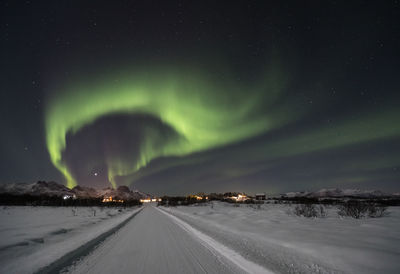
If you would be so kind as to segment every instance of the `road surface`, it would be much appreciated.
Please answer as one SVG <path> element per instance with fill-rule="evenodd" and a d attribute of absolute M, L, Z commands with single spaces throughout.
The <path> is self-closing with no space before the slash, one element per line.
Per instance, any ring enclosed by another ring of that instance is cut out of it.
<path fill-rule="evenodd" d="M 90 254 L 68 270 L 72 273 L 247 273 L 268 273 L 261 268 L 255 268 L 246 271 L 243 265 L 252 264 L 240 257 L 236 258 L 234 252 L 230 253 L 205 235 L 199 235 L 187 228 L 185 224 L 172 216 L 148 204 L 140 213 L 116 233 L 104 242 Z"/>

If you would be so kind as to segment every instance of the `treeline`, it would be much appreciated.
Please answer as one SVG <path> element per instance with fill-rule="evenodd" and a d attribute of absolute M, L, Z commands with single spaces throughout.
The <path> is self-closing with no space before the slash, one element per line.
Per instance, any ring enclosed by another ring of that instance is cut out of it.
<path fill-rule="evenodd" d="M 339 206 L 345 204 L 352 203 L 382 206 L 384 207 L 393 206 L 400 206 L 400 199 L 392 197 L 378 198 L 369 198 L 369 199 L 357 197 L 333 198 L 298 197 L 291 197 L 269 198 L 263 201 L 252 198 L 246 199 L 248 200 L 239 201 L 229 198 L 237 195 L 240 193 L 232 192 L 228 192 L 226 193 L 211 193 L 207 196 L 203 194 L 203 199 L 197 199 L 196 195 L 182 196 L 163 196 L 158 205 L 163 206 L 171 206 L 199 204 L 199 205 L 204 204 L 210 201 L 218 201 L 236 204 L 302 204 L 325 205 L 334 205 Z"/>
<path fill-rule="evenodd" d="M 341 205 L 348 202 L 356 202 L 368 204 L 375 204 L 383 206 L 400 206 L 400 198 L 364 198 L 356 197 L 334 198 L 324 198 L 302 197 L 282 197 L 272 199 L 277 203 L 305 204 L 310 204 L 333 205 Z"/>
<path fill-rule="evenodd" d="M 108 206 L 106 207 L 112 206 L 125 207 L 141 205 L 142 203 L 138 200 L 129 200 L 122 203 L 116 202 L 108 202 L 106 203 L 102 202 L 102 198 L 72 198 L 64 199 L 58 196 L 30 195 L 26 194 L 22 195 L 0 194 L 0 205 L 15 206 L 97 206 L 101 207 Z"/>
<path fill-rule="evenodd" d="M 157 205 L 164 206 L 174 206 L 183 205 L 181 206 L 196 204 L 204 204 L 210 201 L 222 201 L 226 200 L 226 197 L 233 195 L 237 193 L 231 192 L 230 192 L 222 194 L 218 193 L 212 193 L 208 195 L 207 195 L 203 193 L 198 193 L 197 195 L 179 196 L 165 196 L 161 197 L 161 201 L 157 203 L 159 204 Z M 197 199 L 197 197 L 202 197 L 202 199 Z"/>
<path fill-rule="evenodd" d="M 198 203 L 202 204 L 207 203 L 208 200 L 205 199 L 199 200 L 196 198 L 188 196 L 172 196 L 174 197 L 166 196 L 162 196 L 160 202 L 158 202 L 158 205 L 163 206 L 172 206 L 185 205 L 198 204 Z"/>
<path fill-rule="evenodd" d="M 254 199 L 249 199 L 242 201 L 236 201 L 231 199 L 230 197 L 239 195 L 243 193 L 233 192 L 228 192 L 224 193 L 211 193 L 207 195 L 203 193 L 200 193 L 196 195 L 182 196 L 165 196 L 161 197 L 162 201 L 158 202 L 158 205 L 163 206 L 176 206 L 180 205 L 184 206 L 188 205 L 197 204 L 201 205 L 211 201 L 220 201 L 229 203 L 240 204 L 256 204 L 263 203 L 262 201 L 258 201 Z M 197 199 L 196 197 L 202 197 L 202 199 Z"/>

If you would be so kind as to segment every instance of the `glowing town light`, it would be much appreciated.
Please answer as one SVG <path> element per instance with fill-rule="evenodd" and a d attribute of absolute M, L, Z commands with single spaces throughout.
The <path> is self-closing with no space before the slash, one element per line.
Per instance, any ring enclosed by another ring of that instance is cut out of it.
<path fill-rule="evenodd" d="M 102 201 L 103 203 L 112 202 L 122 203 L 125 201 L 121 199 L 113 199 L 113 197 L 111 196 L 107 197 L 104 197 Z"/>
<path fill-rule="evenodd" d="M 231 199 L 235 201 L 240 202 L 245 201 L 249 199 L 246 195 L 242 194 L 238 194 L 237 196 L 233 196 L 229 197 Z"/>
<path fill-rule="evenodd" d="M 72 198 L 72 196 L 70 195 L 63 195 L 63 200 L 66 200 Z"/>

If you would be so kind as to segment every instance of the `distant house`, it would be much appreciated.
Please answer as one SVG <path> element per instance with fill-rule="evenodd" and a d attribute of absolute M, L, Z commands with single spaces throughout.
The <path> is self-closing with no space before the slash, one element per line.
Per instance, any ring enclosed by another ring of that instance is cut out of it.
<path fill-rule="evenodd" d="M 195 199 L 199 201 L 202 200 L 208 200 L 208 197 L 203 194 L 199 194 L 195 195 L 189 195 L 188 198 L 191 199 Z"/>
<path fill-rule="evenodd" d="M 122 203 L 125 202 L 121 199 L 116 199 L 111 196 L 104 196 L 102 201 L 103 203 L 114 202 Z"/>
<path fill-rule="evenodd" d="M 266 198 L 266 194 L 264 193 L 259 193 L 255 194 L 256 201 L 257 200 L 265 200 Z"/>
<path fill-rule="evenodd" d="M 243 202 L 247 200 L 249 200 L 249 198 L 244 194 L 236 194 L 238 195 L 234 195 L 228 198 L 230 199 L 237 202 Z"/>
<path fill-rule="evenodd" d="M 75 195 L 73 195 L 65 194 L 64 196 L 63 194 L 63 199 L 66 200 L 74 198 Z"/>
<path fill-rule="evenodd" d="M 162 200 L 161 198 L 153 197 L 154 198 L 147 197 L 149 198 L 141 199 L 140 198 L 140 202 L 144 203 L 157 202 L 161 202 Z"/>

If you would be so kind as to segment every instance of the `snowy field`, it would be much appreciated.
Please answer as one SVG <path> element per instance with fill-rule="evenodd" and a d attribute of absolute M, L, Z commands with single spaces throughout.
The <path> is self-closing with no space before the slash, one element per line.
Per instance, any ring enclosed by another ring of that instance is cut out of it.
<path fill-rule="evenodd" d="M 295 206 L 267 204 L 260 207 L 247 205 L 236 206 L 226 203 L 214 202 L 203 206 L 157 207 L 153 204 L 138 208 L 129 209 L 84 207 L 73 208 L 67 207 L 2 207 L 0 211 L 0 273 L 33 273 L 57 260 L 69 252 L 78 249 L 91 240 L 127 220 L 126 224 L 80 259 L 66 268 L 66 272 L 79 273 L 162 273 L 400 273 L 400 207 L 389 207 L 389 216 L 381 218 L 366 218 L 362 219 L 342 218 L 338 216 L 335 207 L 328 208 L 328 215 L 324 218 L 310 218 L 298 217 L 291 213 Z M 140 210 L 133 220 L 128 218 Z"/>
<path fill-rule="evenodd" d="M 163 208 L 165 210 L 221 243 L 234 250 L 244 257 L 277 273 L 400 273 L 400 207 L 389 207 L 390 215 L 382 218 L 367 218 L 363 219 L 341 218 L 337 215 L 335 208 L 328 208 L 328 217 L 310 219 L 296 216 L 290 213 L 294 206 L 266 204 L 259 209 L 245 205 L 236 208 L 231 204 L 214 202 L 213 206 L 187 206 Z"/>
<path fill-rule="evenodd" d="M 41 207 L 16 206 L 12 207 L 0 207 L 0 273 L 32 273 L 54 261 L 64 255 L 119 224 L 131 216 L 138 208 L 119 209 L 117 208 L 79 207 Z"/>
<path fill-rule="evenodd" d="M 177 218 L 151 205 L 147 204 L 140 213 L 117 232 L 111 236 L 83 259 L 78 261 L 69 268 L 63 270 L 63 272 L 74 274 L 138 273 L 142 274 L 165 273 L 180 273 L 191 274 L 204 273 L 215 274 L 258 273 L 269 274 L 268 270 L 244 259 L 233 251 L 223 247 L 207 236 L 200 233 Z"/>

